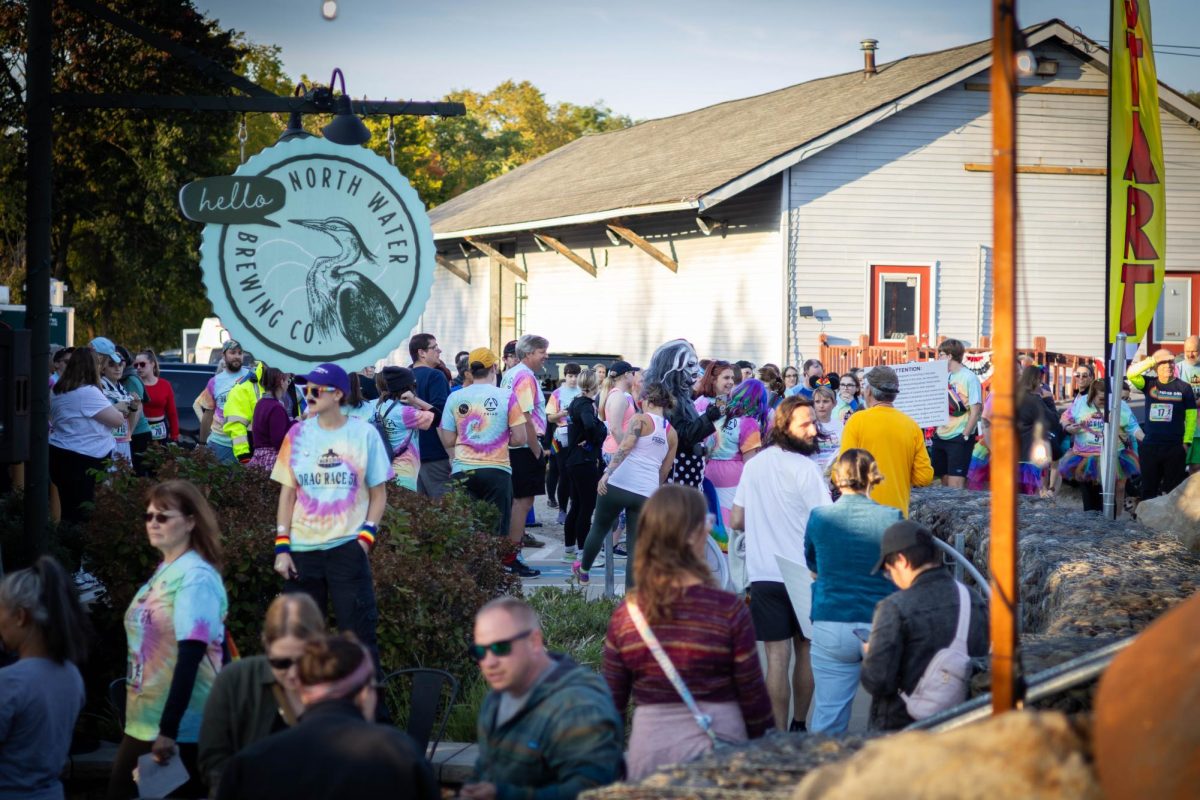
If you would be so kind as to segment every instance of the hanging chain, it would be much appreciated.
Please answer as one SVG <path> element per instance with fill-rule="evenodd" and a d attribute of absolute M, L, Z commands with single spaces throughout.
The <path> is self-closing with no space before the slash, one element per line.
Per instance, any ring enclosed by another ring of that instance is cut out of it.
<path fill-rule="evenodd" d="M 244 164 L 246 160 L 245 151 L 245 147 L 248 136 L 246 121 L 246 114 L 241 115 L 237 137 L 239 142 L 240 162 Z"/>
<path fill-rule="evenodd" d="M 389 124 L 387 138 L 390 160 L 392 165 L 395 166 L 395 147 L 397 139 L 394 127 L 394 117 L 389 117 Z"/>

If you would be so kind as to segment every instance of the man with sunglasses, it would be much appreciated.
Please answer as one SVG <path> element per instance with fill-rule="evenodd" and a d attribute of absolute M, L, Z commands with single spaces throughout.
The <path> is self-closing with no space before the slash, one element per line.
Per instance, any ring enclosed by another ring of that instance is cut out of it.
<path fill-rule="evenodd" d="M 478 751 L 474 780 L 461 788 L 461 796 L 470 800 L 491 800 L 533 796 L 570 800 L 583 791 L 608 785 L 622 777 L 624 728 L 604 681 L 594 671 L 580 666 L 565 656 L 547 653 L 537 614 L 521 599 L 506 597 L 488 603 L 476 614 L 473 643 L 469 650 L 491 690 L 480 707 Z"/>
<path fill-rule="evenodd" d="M 309 417 L 291 428 L 281 445 L 271 478 L 282 485 L 277 514 L 274 569 L 285 581 L 284 592 L 301 591 L 310 595 L 324 613 L 330 601 L 338 628 L 353 631 L 378 661 L 376 625 L 378 615 L 368 555 L 386 504 L 386 483 L 394 475 L 382 440 L 372 423 L 343 415 L 341 408 L 351 391 L 346 371 L 334 364 L 321 364 L 306 375 L 296 376 L 293 382 L 306 388 Z"/>
<path fill-rule="evenodd" d="M 1176 376 L 1174 354 L 1165 349 L 1159 349 L 1149 357 L 1131 365 L 1126 374 L 1127 381 L 1145 394 L 1145 436 L 1140 445 L 1139 454 L 1143 501 L 1169 493 L 1186 477 L 1189 450 L 1192 446 L 1196 424 L 1197 404 L 1192 387 Z M 1153 375 L 1143 374 L 1152 367 Z"/>

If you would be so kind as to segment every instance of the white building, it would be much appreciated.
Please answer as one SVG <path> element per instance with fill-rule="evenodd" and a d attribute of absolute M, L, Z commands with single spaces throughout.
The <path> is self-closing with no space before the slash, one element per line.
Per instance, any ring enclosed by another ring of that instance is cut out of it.
<path fill-rule="evenodd" d="M 437 334 L 446 350 L 500 344 L 524 331 L 548 336 L 554 352 L 618 352 L 638 364 L 666 339 L 685 336 L 706 356 L 792 364 L 818 355 L 821 332 L 833 344 L 897 342 L 910 333 L 930 344 L 947 335 L 973 343 L 990 334 L 991 136 L 988 89 L 991 42 L 982 42 L 818 80 L 609 133 L 582 138 L 446 203 L 431 211 L 441 268 L 420 327 Z M 1026 30 L 1040 64 L 1039 75 L 1023 80 L 1018 102 L 1019 238 L 1018 345 L 1045 335 L 1049 350 L 1099 356 L 1103 343 L 1106 191 L 1107 52 L 1056 19 Z M 1167 190 L 1167 286 L 1150 338 L 1171 346 L 1200 328 L 1200 108 L 1160 83 Z"/>

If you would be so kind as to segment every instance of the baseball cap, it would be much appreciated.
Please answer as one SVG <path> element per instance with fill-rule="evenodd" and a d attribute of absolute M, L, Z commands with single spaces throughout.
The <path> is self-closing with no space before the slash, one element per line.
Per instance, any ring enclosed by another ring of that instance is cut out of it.
<path fill-rule="evenodd" d="M 640 368 L 632 366 L 629 362 L 622 360 L 618 360 L 611 364 L 608 371 L 608 375 L 615 378 L 631 372 L 639 371 Z"/>
<path fill-rule="evenodd" d="M 241 345 L 238 341 L 233 339 L 230 339 L 224 342 L 221 349 L 223 353 L 229 350 L 233 349 L 237 349 L 241 350 L 243 349 Z"/>
<path fill-rule="evenodd" d="M 294 379 L 294 383 L 301 386 L 311 383 L 323 386 L 328 386 L 339 390 L 345 395 L 349 395 L 350 391 L 349 376 L 338 364 L 325 363 L 318 366 L 305 375 L 297 375 Z"/>
<path fill-rule="evenodd" d="M 92 339 L 89 345 L 94 351 L 102 355 L 107 356 L 115 362 L 122 363 L 123 359 L 114 342 L 105 337 L 97 337 Z"/>
<path fill-rule="evenodd" d="M 482 347 L 471 350 L 467 356 L 468 368 L 470 368 L 477 363 L 488 369 L 492 368 L 498 363 L 498 359 L 490 349 L 485 347 Z"/>
<path fill-rule="evenodd" d="M 888 366 L 881 365 L 872 368 L 867 372 L 865 377 L 868 384 L 874 388 L 878 389 L 885 392 L 893 392 L 898 393 L 900 390 L 899 380 L 895 370 Z"/>
<path fill-rule="evenodd" d="M 515 356 L 516 354 L 517 340 L 512 340 L 505 344 L 503 351 L 503 357 Z"/>
<path fill-rule="evenodd" d="M 414 373 L 410 369 L 396 366 L 389 366 L 382 369 L 382 374 L 386 383 L 388 392 L 395 394 L 399 394 L 411 389 L 415 390 L 416 384 Z"/>
<path fill-rule="evenodd" d="M 932 543 L 933 536 L 929 529 L 919 523 L 909 520 L 902 520 L 891 525 L 884 531 L 881 541 L 879 559 L 871 570 L 871 574 L 877 574 L 882 568 L 886 558 L 911 546 L 921 543 Z"/>

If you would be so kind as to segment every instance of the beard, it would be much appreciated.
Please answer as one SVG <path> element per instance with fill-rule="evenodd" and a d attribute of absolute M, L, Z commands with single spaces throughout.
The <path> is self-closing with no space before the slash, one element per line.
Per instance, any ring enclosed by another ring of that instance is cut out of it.
<path fill-rule="evenodd" d="M 785 431 L 780 430 L 776 432 L 776 443 L 785 451 L 797 453 L 806 456 L 811 456 L 819 453 L 819 444 L 816 438 L 808 439 L 803 439 L 796 437 Z"/>

